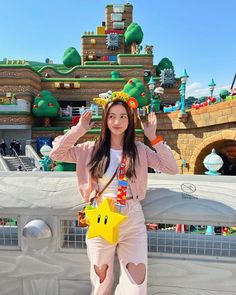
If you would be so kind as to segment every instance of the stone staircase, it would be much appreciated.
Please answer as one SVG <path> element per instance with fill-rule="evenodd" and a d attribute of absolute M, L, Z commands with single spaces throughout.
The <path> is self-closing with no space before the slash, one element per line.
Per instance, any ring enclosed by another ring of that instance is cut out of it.
<path fill-rule="evenodd" d="M 34 163 L 32 158 L 24 156 L 19 156 L 18 158 L 16 157 L 3 157 L 7 165 L 11 171 L 17 171 L 17 169 L 20 165 L 22 167 L 22 171 L 32 171 L 35 167 Z"/>

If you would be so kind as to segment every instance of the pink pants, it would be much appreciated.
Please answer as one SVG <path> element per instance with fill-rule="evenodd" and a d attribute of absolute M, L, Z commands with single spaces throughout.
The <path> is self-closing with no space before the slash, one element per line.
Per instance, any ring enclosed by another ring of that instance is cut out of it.
<path fill-rule="evenodd" d="M 128 216 L 128 219 L 120 225 L 119 232 L 119 240 L 117 244 L 113 245 L 110 244 L 102 238 L 94 238 L 86 240 L 87 245 L 88 257 L 90 261 L 91 268 L 90 269 L 90 275 L 92 286 L 92 290 L 91 295 L 110 295 L 113 283 L 113 274 L 114 258 L 116 251 L 120 262 L 120 276 L 118 284 L 115 291 L 115 295 L 147 295 L 147 235 L 144 216 L 140 203 L 131 199 L 127 201 L 126 207 L 122 208 L 121 214 L 122 213 Z M 139 284 L 136 283 L 127 268 L 128 263 L 132 263 L 135 271 L 139 272 L 139 266 L 145 267 L 145 276 L 143 281 Z M 105 278 L 100 284 L 100 278 L 95 270 L 95 266 L 101 269 L 106 268 Z"/>

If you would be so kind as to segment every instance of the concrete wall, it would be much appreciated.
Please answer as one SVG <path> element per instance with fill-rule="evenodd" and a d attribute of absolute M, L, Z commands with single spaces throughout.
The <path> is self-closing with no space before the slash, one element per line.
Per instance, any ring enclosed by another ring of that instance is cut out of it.
<path fill-rule="evenodd" d="M 62 241 L 63 230 L 61 226 L 61 220 L 74 220 L 82 201 L 76 187 L 75 173 L 12 172 L 0 172 L 0 217 L 12 216 L 18 220 L 18 228 L 12 227 L 12 231 L 18 232 L 19 244 L 12 247 L 0 245 L 0 295 L 66 295 L 89 294 L 90 290 L 89 277 L 89 266 L 85 248 L 62 248 Z M 214 177 L 185 175 L 169 176 L 158 174 L 151 174 L 149 178 L 147 197 L 142 204 L 147 222 L 162 223 L 169 223 L 202 224 L 236 226 L 236 183 L 234 177 Z M 208 255 L 197 255 L 170 253 L 161 253 L 152 250 L 149 254 L 148 287 L 148 295 L 160 294 L 231 295 L 235 294 L 236 284 L 234 278 L 236 274 L 236 255 L 231 257 Z M 48 226 L 34 237 L 23 236 L 23 231 L 27 224 L 34 219 L 43 220 Z M 236 240 L 231 238 L 230 247 L 236 251 Z M 230 237 L 222 237 L 221 243 L 225 243 Z M 183 236 L 179 233 L 178 240 L 182 240 Z M 152 239 L 156 232 L 149 234 Z M 166 230 L 160 233 L 166 235 Z"/>

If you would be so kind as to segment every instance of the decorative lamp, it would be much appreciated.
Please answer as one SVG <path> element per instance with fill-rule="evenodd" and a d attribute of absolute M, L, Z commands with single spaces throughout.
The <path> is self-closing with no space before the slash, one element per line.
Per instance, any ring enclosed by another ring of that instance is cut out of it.
<path fill-rule="evenodd" d="M 43 156 L 49 156 L 50 153 L 52 149 L 49 145 L 45 144 L 41 147 L 40 152 Z"/>
<path fill-rule="evenodd" d="M 210 95 L 212 98 L 214 90 L 216 85 L 213 78 L 212 79 L 209 85 L 208 84 L 210 91 Z"/>
<path fill-rule="evenodd" d="M 150 90 L 154 90 L 155 84 L 155 82 L 152 76 L 151 75 L 149 82 L 148 81 L 148 86 Z"/>
<path fill-rule="evenodd" d="M 223 165 L 223 161 L 221 157 L 216 153 L 215 149 L 212 149 L 212 150 L 211 154 L 207 155 L 204 160 L 203 163 L 206 168 L 209 170 L 205 172 L 205 174 L 215 176 L 220 174 L 221 173 L 217 172 Z"/>
<path fill-rule="evenodd" d="M 186 71 L 186 69 L 184 69 L 180 77 L 181 78 L 181 82 L 186 84 L 189 77 Z"/>
<path fill-rule="evenodd" d="M 182 98 L 182 95 L 184 95 L 184 88 L 182 83 L 181 86 L 179 88 L 179 92 Z"/>
<path fill-rule="evenodd" d="M 151 75 L 149 82 L 148 81 L 148 85 L 150 92 L 150 112 L 154 111 L 153 110 L 153 98 L 154 94 L 155 82 L 152 76 Z"/>
<path fill-rule="evenodd" d="M 181 113 L 183 114 L 187 113 L 185 111 L 185 98 L 186 84 L 189 76 L 188 75 L 186 71 L 186 69 L 184 69 L 180 77 L 181 79 L 181 85 L 179 89 L 180 90 L 181 98 Z"/>

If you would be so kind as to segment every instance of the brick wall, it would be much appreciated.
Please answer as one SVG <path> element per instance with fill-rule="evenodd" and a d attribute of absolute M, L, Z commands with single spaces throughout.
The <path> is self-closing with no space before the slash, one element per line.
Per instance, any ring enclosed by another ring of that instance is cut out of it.
<path fill-rule="evenodd" d="M 1 130 L 1 125 L 34 125 L 34 117 L 31 115 L 0 115 L 0 128 Z"/>
<path fill-rule="evenodd" d="M 8 68 L 1 67 L 0 70 L 0 93 L 4 94 L 7 92 L 11 92 L 15 93 L 17 97 L 23 98 L 29 101 L 31 101 L 34 95 L 38 93 L 41 89 L 41 80 L 40 76 L 29 68 L 25 67 L 20 68 L 16 68 L 13 66 L 11 67 L 6 67 Z"/>
<path fill-rule="evenodd" d="M 179 112 L 177 112 L 166 114 L 162 113 L 157 115 L 158 121 L 157 132 L 163 135 L 168 144 L 173 150 L 180 169 L 180 173 L 202 174 L 206 170 L 202 163 L 206 155 L 210 153 L 212 148 L 214 148 L 219 152 L 227 142 L 236 140 L 236 100 L 228 102 L 223 102 L 198 109 L 199 110 L 193 110 L 187 111 L 188 115 L 188 122 L 186 123 L 179 122 L 178 117 Z M 182 160 L 186 160 L 187 164 L 187 167 L 182 167 Z"/>

